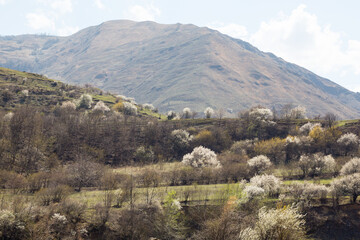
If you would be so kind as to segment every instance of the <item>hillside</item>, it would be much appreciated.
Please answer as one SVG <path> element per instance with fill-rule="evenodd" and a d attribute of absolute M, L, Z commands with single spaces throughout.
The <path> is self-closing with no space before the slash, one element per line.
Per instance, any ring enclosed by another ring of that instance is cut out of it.
<path fill-rule="evenodd" d="M 0 37 L 0 66 L 26 71 L 37 72 L 69 83 L 80 84 L 89 83 L 104 90 L 109 90 L 135 98 L 140 102 L 148 102 L 154 104 L 161 111 L 174 110 L 179 111 L 186 106 L 201 112 L 207 105 L 214 108 L 232 109 L 235 114 L 239 111 L 259 104 L 269 107 L 279 108 L 288 103 L 305 106 L 310 116 L 316 114 L 334 113 L 343 118 L 357 118 L 360 114 L 360 94 L 352 92 L 299 66 L 289 63 L 269 53 L 262 52 L 248 43 L 229 37 L 211 29 L 182 24 L 166 25 L 151 22 L 111 21 L 97 26 L 86 28 L 68 37 L 29 35 Z"/>
<path fill-rule="evenodd" d="M 84 93 L 91 95 L 93 100 L 93 106 L 99 101 L 103 101 L 107 106 L 112 107 L 117 101 L 126 101 L 114 95 L 90 86 L 82 87 L 64 83 L 60 81 L 49 79 L 42 75 L 3 68 L 0 67 L 0 109 L 7 111 L 16 109 L 22 105 L 28 105 L 34 107 L 40 107 L 43 111 L 51 112 L 56 106 L 60 106 L 63 102 L 68 101 L 74 102 Z M 135 105 L 138 109 L 139 116 L 151 116 L 157 118 L 165 118 L 165 116 L 144 108 L 139 105 Z"/>

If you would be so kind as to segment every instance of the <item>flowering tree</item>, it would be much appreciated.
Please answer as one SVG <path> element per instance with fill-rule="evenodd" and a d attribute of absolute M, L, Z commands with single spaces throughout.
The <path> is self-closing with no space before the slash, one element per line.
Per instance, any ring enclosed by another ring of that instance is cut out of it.
<path fill-rule="evenodd" d="M 270 109 L 266 108 L 259 107 L 252 109 L 249 113 L 249 117 L 255 120 L 260 120 L 269 121 L 273 119 L 274 117 L 273 113 Z"/>
<path fill-rule="evenodd" d="M 189 119 L 191 115 L 191 109 L 187 107 L 183 109 L 183 116 L 185 119 Z"/>
<path fill-rule="evenodd" d="M 61 109 L 74 110 L 76 109 L 76 107 L 75 103 L 74 103 L 70 101 L 66 101 L 62 103 L 61 108 Z"/>
<path fill-rule="evenodd" d="M 311 130 L 312 130 L 316 127 L 321 127 L 321 124 L 319 123 L 313 123 L 309 122 L 300 127 L 299 132 L 300 130 L 300 133 L 307 135 L 309 134 Z"/>
<path fill-rule="evenodd" d="M 153 111 L 155 110 L 155 106 L 154 108 L 153 104 L 146 103 L 142 105 L 143 107 L 143 108 Z"/>
<path fill-rule="evenodd" d="M 91 95 L 87 94 L 82 94 L 78 100 L 77 100 L 76 104 L 77 108 L 83 108 L 87 109 L 91 108 L 92 102 L 93 102 L 92 99 Z"/>
<path fill-rule="evenodd" d="M 137 108 L 134 104 L 127 102 L 123 102 L 124 114 L 129 115 L 136 115 L 137 113 Z"/>
<path fill-rule="evenodd" d="M 193 149 L 192 153 L 191 153 L 184 155 L 182 162 L 183 164 L 191 166 L 195 168 L 199 168 L 208 167 L 217 168 L 222 167 L 220 163 L 217 159 L 217 155 L 211 150 L 202 146 L 200 146 Z"/>
<path fill-rule="evenodd" d="M 331 184 L 331 188 L 333 193 L 337 199 L 341 196 L 350 196 L 353 203 L 355 203 L 357 198 L 360 194 L 360 173 L 357 173 L 349 175 L 339 179 L 335 179 Z"/>
<path fill-rule="evenodd" d="M 300 214 L 296 208 L 292 207 L 286 207 L 268 210 L 264 207 L 259 210 L 258 220 L 253 228 L 247 228 L 240 232 L 239 240 L 264 240 L 287 239 L 305 239 L 305 224 L 304 215 Z"/>
<path fill-rule="evenodd" d="M 178 130 L 173 130 L 171 133 L 172 147 L 175 154 L 175 155 L 179 156 L 183 156 L 185 154 L 183 153 L 189 152 L 188 149 L 189 151 L 190 144 L 193 139 L 193 135 L 192 137 L 186 130 L 180 129 L 176 129 Z"/>
<path fill-rule="evenodd" d="M 269 168 L 272 164 L 269 158 L 263 155 L 259 155 L 259 156 L 254 157 L 249 160 L 248 161 L 247 163 L 251 170 L 256 174 L 260 174 Z"/>
<path fill-rule="evenodd" d="M 359 149 L 359 137 L 353 133 L 349 133 L 342 135 L 337 141 L 337 142 L 343 150 L 346 156 L 349 152 L 353 152 Z"/>
<path fill-rule="evenodd" d="M 94 108 L 94 111 L 99 111 L 103 113 L 110 111 L 110 108 L 109 107 L 105 105 L 103 101 L 99 101 L 99 103 L 98 101 Z"/>
<path fill-rule="evenodd" d="M 315 153 L 317 154 L 309 155 L 302 155 L 300 158 L 299 162 L 299 166 L 303 172 L 304 177 L 309 176 L 313 177 L 321 175 L 325 172 L 333 172 L 336 166 L 336 163 L 334 159 L 331 155 L 324 156 L 324 155 L 320 153 Z"/>
<path fill-rule="evenodd" d="M 167 114 L 168 121 L 169 120 L 171 120 L 175 118 L 176 116 L 176 112 L 172 111 L 169 111 Z"/>
<path fill-rule="evenodd" d="M 278 178 L 273 175 L 269 175 L 265 174 L 263 175 L 257 175 L 250 179 L 250 184 L 254 186 L 260 187 L 260 188 L 264 189 L 265 193 L 271 196 L 275 196 L 279 194 L 281 182 L 279 178 Z"/>
<path fill-rule="evenodd" d="M 345 164 L 343 166 L 340 171 L 340 175 L 344 176 L 356 173 L 360 173 L 360 158 L 353 158 Z"/>
<path fill-rule="evenodd" d="M 265 194 L 265 190 L 262 188 L 257 186 L 251 185 L 249 185 L 245 187 L 243 191 L 245 192 L 247 199 L 247 200 L 251 200 L 255 198 L 264 196 Z"/>
<path fill-rule="evenodd" d="M 211 118 L 211 116 L 215 113 L 213 109 L 209 107 L 207 107 L 204 111 L 205 117 L 207 118 Z"/>

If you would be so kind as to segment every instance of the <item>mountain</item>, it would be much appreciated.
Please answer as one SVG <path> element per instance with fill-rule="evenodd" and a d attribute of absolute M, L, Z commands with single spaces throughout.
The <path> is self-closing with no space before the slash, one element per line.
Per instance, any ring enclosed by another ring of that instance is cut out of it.
<path fill-rule="evenodd" d="M 287 62 L 270 53 L 263 52 L 244 41 L 232 38 L 217 31 L 192 25 L 175 24 L 171 25 L 158 24 L 153 22 L 136 22 L 121 20 L 106 22 L 102 24 L 84 29 L 68 37 L 62 37 L 39 35 L 28 35 L 0 37 L 0 66 L 26 71 L 41 73 L 53 78 L 76 84 L 89 83 L 104 90 L 108 90 L 131 97 L 135 97 L 138 102 L 150 102 L 162 111 L 173 110 L 179 111 L 186 106 L 198 111 L 203 111 L 205 107 L 231 109 L 235 112 L 257 105 L 279 108 L 286 104 L 302 105 L 307 108 L 309 115 L 331 112 L 342 118 L 358 118 L 360 114 L 360 94 L 352 92 L 299 66 Z"/>

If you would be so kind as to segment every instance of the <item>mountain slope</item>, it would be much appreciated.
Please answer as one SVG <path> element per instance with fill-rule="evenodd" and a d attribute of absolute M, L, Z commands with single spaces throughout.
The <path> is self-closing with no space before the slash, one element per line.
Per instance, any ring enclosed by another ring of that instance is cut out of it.
<path fill-rule="evenodd" d="M 105 90 L 109 90 L 136 98 L 140 102 L 150 102 L 157 106 L 161 111 L 174 110 L 180 111 L 184 106 L 200 111 L 209 106 L 216 108 L 231 108 L 235 112 L 259 104 L 270 107 L 274 106 L 278 108 L 287 103 L 306 106 L 310 114 L 323 114 L 330 111 L 344 118 L 357 118 L 360 114 L 360 94 L 352 92 L 299 66 L 289 63 L 269 53 L 264 53 L 247 43 L 227 36 L 207 28 L 200 28 L 193 25 L 164 25 L 151 22 L 112 21 L 88 28 L 68 37 L 40 36 L 28 35 L 9 37 L 0 37 L 0 66 L 41 73 L 56 79 L 78 84 L 90 83 Z"/>

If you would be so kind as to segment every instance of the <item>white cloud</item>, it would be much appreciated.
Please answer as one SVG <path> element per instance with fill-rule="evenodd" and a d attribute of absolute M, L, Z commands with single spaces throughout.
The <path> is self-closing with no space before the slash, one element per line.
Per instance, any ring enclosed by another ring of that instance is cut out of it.
<path fill-rule="evenodd" d="M 68 36 L 73 34 L 79 31 L 79 27 L 66 26 L 58 29 L 57 30 L 57 34 L 60 36 Z"/>
<path fill-rule="evenodd" d="M 0 0 L 0 5 L 4 5 L 8 3 L 9 2 L 11 1 L 9 0 Z"/>
<path fill-rule="evenodd" d="M 155 21 L 155 18 L 161 14 L 161 10 L 156 7 L 152 5 L 143 6 L 139 5 L 132 5 L 124 14 L 127 19 L 128 19 L 136 21 Z"/>
<path fill-rule="evenodd" d="M 102 1 L 103 0 L 94 0 L 94 3 L 96 7 L 100 9 L 104 9 L 105 7 L 105 6 Z"/>
<path fill-rule="evenodd" d="M 51 1 L 51 2 L 50 6 L 55 10 L 59 11 L 62 14 L 69 13 L 73 11 L 72 2 L 72 0 L 54 0 L 56 1 Z"/>
<path fill-rule="evenodd" d="M 233 23 L 228 24 L 220 23 L 212 23 L 214 24 L 210 24 L 209 27 L 210 28 L 217 30 L 222 33 L 230 36 L 236 38 L 244 40 L 248 37 L 248 32 L 245 26 Z"/>
<path fill-rule="evenodd" d="M 41 13 L 30 13 L 26 15 L 28 25 L 33 29 L 38 30 L 47 30 L 49 29 L 54 30 L 55 28 L 55 24 L 53 20 L 49 18 L 45 15 Z"/>
<path fill-rule="evenodd" d="M 347 87 L 354 86 L 350 81 L 356 74 L 360 75 L 360 41 L 353 40 L 345 41 L 343 34 L 332 31 L 330 26 L 321 26 L 318 21 L 317 16 L 306 11 L 306 5 L 300 5 L 287 16 L 282 13 L 276 18 L 266 22 L 262 22 L 259 30 L 250 36 L 249 41 L 261 50 L 272 52 L 288 61 L 292 62 L 309 69 L 322 76 L 330 78 Z M 344 80 L 342 76 L 347 76 L 350 80 Z"/>

